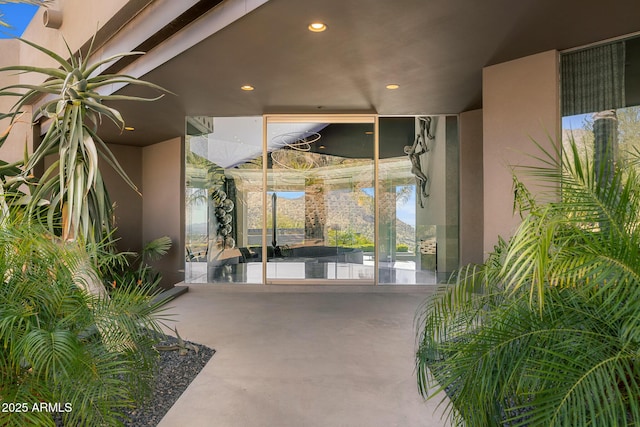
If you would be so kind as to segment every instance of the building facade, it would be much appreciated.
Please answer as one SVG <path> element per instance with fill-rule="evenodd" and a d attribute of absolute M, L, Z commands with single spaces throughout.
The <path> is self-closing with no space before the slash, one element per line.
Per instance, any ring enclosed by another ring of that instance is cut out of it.
<path fill-rule="evenodd" d="M 121 133 L 105 124 L 99 131 L 143 194 L 141 199 L 113 174 L 106 174 L 116 211 L 122 249 L 139 250 L 145 242 L 166 234 L 174 240 L 171 252 L 158 265 L 167 286 L 178 282 L 271 283 L 432 284 L 443 280 L 460 265 L 482 261 L 501 235 L 508 238 L 520 221 L 513 211 L 512 166 L 534 163 L 535 141 L 559 145 L 567 128 L 576 124 L 592 113 L 637 107 L 640 76 L 636 71 L 639 4 L 626 0 L 605 8 L 595 0 L 580 3 L 525 0 L 516 6 L 505 0 L 482 4 L 461 0 L 435 5 L 415 0 L 389 2 L 327 0 L 311 4 L 289 0 L 89 1 L 59 0 L 37 13 L 23 37 L 59 52 L 86 51 L 93 37 L 95 59 L 121 52 L 144 51 L 145 55 L 111 63 L 100 72 L 129 74 L 159 84 L 172 92 L 155 103 L 135 104 L 114 103 L 132 129 Z M 623 101 L 573 110 L 564 105 L 567 62 L 572 53 L 622 42 Z M 16 40 L 2 40 L 3 66 L 15 63 L 46 65 L 36 51 Z M 5 161 L 22 156 L 25 137 L 32 149 L 38 138 L 27 124 L 20 125 L 0 151 Z M 141 94 L 137 88 L 111 87 L 110 93 Z M 310 23 L 325 22 L 326 31 L 311 31 Z M 34 77 L 2 75 L 3 82 Z M 9 109 L 10 100 L 1 100 L 0 109 Z"/>

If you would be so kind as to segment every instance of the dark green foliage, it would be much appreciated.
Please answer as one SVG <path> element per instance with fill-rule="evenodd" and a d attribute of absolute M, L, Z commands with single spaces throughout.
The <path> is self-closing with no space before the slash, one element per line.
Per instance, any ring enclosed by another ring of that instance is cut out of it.
<path fill-rule="evenodd" d="M 99 88 L 116 82 L 162 89 L 129 76 L 93 74 L 98 67 L 120 57 L 139 53 L 118 55 L 90 65 L 84 58 L 69 51 L 70 61 L 36 44 L 22 41 L 57 62 L 59 68 L 41 68 L 22 65 L 2 67 L 0 72 L 38 73 L 44 81 L 41 85 L 15 84 L 0 89 L 0 96 L 11 96 L 16 100 L 10 112 L 0 116 L 11 119 L 8 129 L 0 136 L 0 146 L 22 115 L 21 110 L 44 94 L 50 95 L 34 115 L 43 114 L 50 120 L 49 128 L 35 152 L 12 164 L 0 163 L 0 402 L 20 403 L 19 411 L 14 407 L 0 413 L 0 426 L 55 425 L 51 409 L 41 411 L 31 405 L 49 404 L 63 410 L 56 416 L 68 426 L 119 426 L 122 410 L 142 401 L 149 393 L 159 356 L 153 346 L 158 340 L 161 307 L 151 301 L 156 279 L 146 264 L 146 257 L 135 262 L 135 275 L 128 273 L 128 255 L 114 252 L 112 205 L 101 177 L 98 159 L 109 164 L 135 189 L 109 149 L 96 133 L 97 125 L 106 117 L 122 128 L 124 124 L 121 114 L 103 103 L 113 100 L 148 100 L 152 99 L 100 94 Z M 121 267 L 128 284 L 105 291 L 100 270 Z M 40 178 L 30 174 L 36 165 L 51 154 L 57 154 L 56 159 Z M 161 255 L 168 248 L 167 241 L 158 241 L 145 251 Z"/>
<path fill-rule="evenodd" d="M 147 262 L 159 259 L 163 256 L 167 254 L 172 244 L 171 238 L 164 236 L 147 243 L 143 248 L 140 254 L 132 252 L 117 252 L 113 244 L 110 244 L 107 252 L 103 252 L 99 269 L 107 290 L 116 289 L 125 289 L 144 286 L 147 291 L 151 294 L 157 293 L 160 290 L 159 285 L 162 278 L 162 275 L 151 267 Z"/>
<path fill-rule="evenodd" d="M 108 298 L 89 295 L 78 286 L 88 253 L 76 243 L 62 244 L 42 229 L 23 225 L 6 225 L 0 232 L 0 271 L 3 275 L 0 290 L 0 393 L 2 402 L 22 402 L 32 405 L 39 402 L 68 403 L 72 410 L 61 414 L 65 424 L 76 426 L 118 425 L 118 412 L 148 395 L 158 355 L 153 348 L 156 339 L 150 331 L 159 331 L 160 307 L 151 304 L 144 286 L 112 291 Z M 51 413 L 29 411 L 25 413 L 0 413 L 0 426 L 54 425 Z"/>
<path fill-rule="evenodd" d="M 527 169 L 552 191 L 551 201 L 539 205 L 520 184 L 517 206 L 526 207 L 521 225 L 509 243 L 501 240 L 484 265 L 467 267 L 458 272 L 454 283 L 443 288 L 426 301 L 418 316 L 419 346 L 416 358 L 420 393 L 431 397 L 443 388 L 448 392 L 451 419 L 454 425 L 483 426 L 617 426 L 640 425 L 640 180 L 633 162 L 618 165 L 613 175 L 599 180 L 593 162 L 580 156 L 574 143 L 565 152 L 546 152 L 538 159 L 546 166 Z"/>

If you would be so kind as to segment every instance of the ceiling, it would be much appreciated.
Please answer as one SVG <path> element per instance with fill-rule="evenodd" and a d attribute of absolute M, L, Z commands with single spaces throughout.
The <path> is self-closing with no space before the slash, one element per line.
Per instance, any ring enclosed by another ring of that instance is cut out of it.
<path fill-rule="evenodd" d="M 640 31 L 640 1 L 620 0 L 608 3 L 597 0 L 393 0 L 271 0 L 247 15 L 145 75 L 143 79 L 159 84 L 175 93 L 152 103 L 114 103 L 135 131 L 121 133 L 106 123 L 100 131 L 104 139 L 114 143 L 144 146 L 184 135 L 184 115 L 247 116 L 274 113 L 330 113 L 367 112 L 389 115 L 457 113 L 482 107 L 482 69 L 486 66 L 553 49 L 562 50 Z M 327 31 L 315 34 L 307 30 L 307 24 L 319 19 L 328 25 Z M 148 95 L 147 89 L 127 87 L 118 92 L 123 94 Z M 256 90 L 247 93 L 239 89 L 243 84 L 252 84 Z M 397 90 L 384 89 L 390 83 L 400 84 Z"/>

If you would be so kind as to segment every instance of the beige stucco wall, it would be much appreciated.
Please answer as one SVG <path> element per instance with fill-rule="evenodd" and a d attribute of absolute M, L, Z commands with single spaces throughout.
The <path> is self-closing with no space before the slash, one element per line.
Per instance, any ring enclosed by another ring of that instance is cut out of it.
<path fill-rule="evenodd" d="M 53 0 L 47 8 L 54 10 L 60 10 L 63 15 L 62 26 L 58 29 L 44 27 L 43 21 L 44 7 L 40 8 L 23 34 L 23 38 L 35 42 L 60 54 L 64 57 L 67 50 L 64 41 L 65 39 L 72 51 L 76 51 L 95 34 L 97 30 L 113 17 L 130 0 L 89 1 L 85 0 Z M 38 55 L 33 49 L 23 49 L 22 56 L 23 63 L 29 63 L 28 59 Z"/>
<path fill-rule="evenodd" d="M 115 203 L 115 212 L 118 244 L 119 250 L 139 252 L 142 247 L 142 196 L 134 191 L 107 163 L 101 162 L 100 166 L 103 177 L 113 203 Z M 109 145 L 109 147 L 118 160 L 121 166 L 138 189 L 143 193 L 142 172 L 142 148 L 133 146 Z"/>
<path fill-rule="evenodd" d="M 459 117 L 460 123 L 460 266 L 472 263 L 483 263 L 484 194 L 483 190 L 483 110 L 474 110 L 461 113 Z"/>
<path fill-rule="evenodd" d="M 0 158 L 4 161 L 11 162 L 22 159 L 24 155 L 25 144 L 27 144 L 28 150 L 32 150 L 33 141 L 30 123 L 31 123 L 31 108 L 28 106 L 22 109 L 25 113 L 16 123 L 11 130 L 7 140 L 0 149 Z M 0 67 L 15 65 L 19 63 L 20 57 L 19 41 L 12 39 L 0 40 L 0 51 L 3 53 L 0 56 Z M 4 72 L 1 77 L 2 87 L 19 83 L 20 76 L 15 73 L 9 72 Z M 8 113 L 17 99 L 13 97 L 0 96 L 0 113 Z M 0 134 L 4 135 L 9 127 L 10 119 L 5 119 L 0 121 Z"/>
<path fill-rule="evenodd" d="M 483 175 L 484 209 L 484 236 L 483 243 L 485 254 L 493 250 L 499 235 L 508 238 L 519 224 L 519 216 L 513 214 L 513 196 L 511 167 L 515 165 L 534 164 L 531 154 L 540 154 L 531 139 L 549 145 L 549 136 L 557 141 L 559 133 L 559 90 L 558 77 L 559 63 L 557 51 L 549 51 L 508 62 L 488 67 L 483 70 Z M 531 179 L 523 181 L 531 183 Z"/>
<path fill-rule="evenodd" d="M 142 238 L 144 243 L 166 235 L 172 239 L 173 244 L 170 253 L 153 265 L 163 274 L 163 286 L 170 286 L 184 279 L 184 231 L 182 226 L 184 213 L 183 190 L 182 138 L 175 138 L 170 140 L 142 148 L 142 183 L 143 188 L 142 209 L 143 216 L 142 229 Z"/>

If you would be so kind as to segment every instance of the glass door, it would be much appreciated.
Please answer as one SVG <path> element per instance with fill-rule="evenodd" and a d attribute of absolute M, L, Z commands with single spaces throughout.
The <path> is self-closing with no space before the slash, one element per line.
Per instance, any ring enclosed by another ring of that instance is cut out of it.
<path fill-rule="evenodd" d="M 362 283 L 373 284 L 375 280 L 375 179 L 375 118 L 371 116 L 325 116 L 320 117 L 312 116 L 268 116 L 263 161 L 266 165 L 267 196 L 265 202 L 266 222 L 263 255 L 268 260 L 264 266 L 267 283 Z"/>

